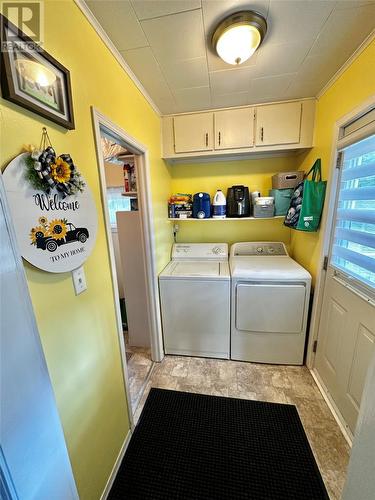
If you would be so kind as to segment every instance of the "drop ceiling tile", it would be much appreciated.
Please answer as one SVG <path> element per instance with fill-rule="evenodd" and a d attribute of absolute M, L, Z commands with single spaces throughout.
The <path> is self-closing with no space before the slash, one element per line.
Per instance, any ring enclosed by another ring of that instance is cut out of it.
<path fill-rule="evenodd" d="M 194 87 L 201 87 L 208 86 L 209 83 L 206 57 L 204 57 L 186 60 L 181 60 L 161 67 L 170 88 L 175 90 L 180 89 Z"/>
<path fill-rule="evenodd" d="M 338 10 L 349 8 L 358 8 L 358 7 L 370 5 L 375 3 L 375 0 L 338 0 L 335 9 Z"/>
<path fill-rule="evenodd" d="M 318 0 L 302 1 L 288 0 L 284 1 L 276 0 L 270 0 L 270 4 L 267 21 L 268 25 L 268 31 L 266 40 L 269 43 L 294 42 L 301 40 L 309 40 L 312 42 L 316 37 L 335 6 L 336 2 L 332 0 Z"/>
<path fill-rule="evenodd" d="M 153 18 L 200 8 L 201 4 L 200 0 L 131 0 L 134 9 L 138 18 L 142 20 Z"/>
<path fill-rule="evenodd" d="M 183 89 L 173 91 L 173 95 L 176 103 L 177 112 L 184 112 L 188 111 L 209 109 L 211 107 L 210 90 L 208 86 L 204 87 L 199 87 Z"/>
<path fill-rule="evenodd" d="M 318 82 L 310 81 L 302 81 L 295 79 L 287 90 L 285 94 L 284 99 L 298 99 L 304 97 L 314 97 L 318 94 L 322 87 Z"/>
<path fill-rule="evenodd" d="M 142 47 L 144 48 L 133 49 L 125 51 L 120 52 L 123 57 L 132 70 L 141 81 L 164 80 L 164 77 L 158 64 L 154 56 L 150 47 Z"/>
<path fill-rule="evenodd" d="M 147 91 L 158 106 L 164 113 L 165 107 L 169 109 L 174 107 L 174 99 L 157 62 L 152 53 L 151 49 L 147 47 L 120 52 L 124 59 Z"/>
<path fill-rule="evenodd" d="M 99 1 L 87 0 L 86 3 L 107 34 L 119 51 L 124 50 L 147 46 L 148 42 L 146 38 L 139 22 L 133 10 L 129 0 L 115 1 Z"/>
<path fill-rule="evenodd" d="M 143 21 L 142 20 L 141 24 L 146 36 L 153 51 L 160 64 L 164 65 L 181 60 L 191 59 L 206 56 L 206 51 L 203 27 L 202 15 L 200 10 L 196 10 Z"/>
<path fill-rule="evenodd" d="M 308 54 L 311 47 L 311 41 L 302 40 L 297 42 L 274 44 L 265 44 L 260 48 L 256 65 L 256 73 L 257 77 L 263 77 L 296 72 Z"/>
<path fill-rule="evenodd" d="M 251 67 L 242 69 L 238 68 L 228 70 L 211 72 L 209 74 L 212 94 L 217 96 L 231 93 L 248 91 L 250 87 L 250 82 L 254 74 L 254 68 Z"/>
<path fill-rule="evenodd" d="M 211 101 L 212 107 L 217 108 L 248 105 L 250 103 L 249 98 L 249 92 L 240 92 L 222 95 L 217 96 L 215 95 L 211 96 Z"/>
<path fill-rule="evenodd" d="M 342 51 L 353 53 L 370 32 L 375 28 L 375 3 L 360 7 L 349 9 L 339 9 L 334 11 L 323 28 L 313 45 L 309 55 L 317 55 L 329 52 L 332 53 L 332 60 L 333 62 L 335 53 Z"/>
<path fill-rule="evenodd" d="M 307 97 L 316 95 L 324 86 L 341 66 L 343 64 L 344 60 L 337 59 L 332 61 L 329 53 L 307 57 L 286 92 L 286 96 L 289 98 L 300 97 Z"/>
<path fill-rule="evenodd" d="M 250 89 L 249 94 L 250 102 L 260 102 L 260 100 L 279 100 L 283 98 L 286 92 L 292 81 L 296 75 L 295 73 L 289 73 L 275 76 L 258 78 L 252 80 Z"/>

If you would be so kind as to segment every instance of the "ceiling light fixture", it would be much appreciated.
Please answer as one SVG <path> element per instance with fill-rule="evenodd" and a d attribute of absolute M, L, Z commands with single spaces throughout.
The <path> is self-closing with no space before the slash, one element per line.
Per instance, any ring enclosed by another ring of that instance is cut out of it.
<path fill-rule="evenodd" d="M 253 11 L 242 11 L 231 15 L 222 20 L 215 30 L 212 37 L 212 45 L 219 57 L 229 64 L 234 65 L 240 65 L 250 58 L 257 49 L 263 40 L 267 30 L 267 24 L 265 18 L 259 14 Z"/>

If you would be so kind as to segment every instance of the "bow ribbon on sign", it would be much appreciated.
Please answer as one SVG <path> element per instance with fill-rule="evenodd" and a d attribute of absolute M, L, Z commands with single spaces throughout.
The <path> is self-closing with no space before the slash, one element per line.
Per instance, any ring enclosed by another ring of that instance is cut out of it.
<path fill-rule="evenodd" d="M 68 154 L 62 154 L 56 158 L 56 153 L 52 145 L 45 127 L 43 127 L 41 143 L 39 150 L 33 150 L 30 157 L 34 160 L 33 167 L 38 177 L 43 181 L 44 186 L 44 190 L 48 195 L 54 187 L 60 194 L 64 198 L 69 195 L 76 194 L 78 191 L 82 192 L 85 185 L 70 155 Z"/>

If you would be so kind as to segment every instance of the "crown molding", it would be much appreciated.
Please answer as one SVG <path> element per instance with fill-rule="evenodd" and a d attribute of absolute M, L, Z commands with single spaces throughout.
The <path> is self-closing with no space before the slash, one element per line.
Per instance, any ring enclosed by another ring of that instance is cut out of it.
<path fill-rule="evenodd" d="M 130 68 L 122 56 L 100 24 L 84 0 L 74 0 L 75 3 L 84 15 L 93 28 L 125 72 L 129 77 L 159 117 L 163 115 L 144 87 Z"/>
<path fill-rule="evenodd" d="M 318 99 L 334 84 L 349 67 L 359 56 L 375 39 L 375 28 L 363 41 L 353 53 L 340 68 L 331 78 L 317 94 L 316 97 Z"/>

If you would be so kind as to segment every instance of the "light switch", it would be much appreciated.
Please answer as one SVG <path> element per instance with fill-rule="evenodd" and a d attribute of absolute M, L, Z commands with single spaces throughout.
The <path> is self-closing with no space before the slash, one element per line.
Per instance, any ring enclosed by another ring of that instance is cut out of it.
<path fill-rule="evenodd" d="M 83 266 L 72 271 L 72 275 L 74 287 L 76 295 L 80 294 L 81 293 L 87 289 L 87 287 L 85 275 Z"/>

